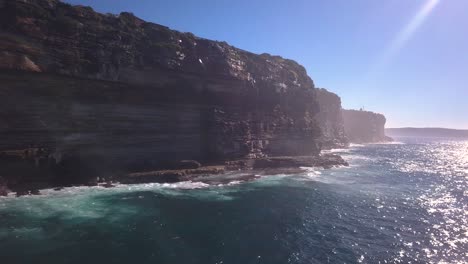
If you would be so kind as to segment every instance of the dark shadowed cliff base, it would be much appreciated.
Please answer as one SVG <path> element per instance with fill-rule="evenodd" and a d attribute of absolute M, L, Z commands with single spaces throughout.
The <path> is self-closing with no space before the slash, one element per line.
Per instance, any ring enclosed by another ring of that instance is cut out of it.
<path fill-rule="evenodd" d="M 16 1 L 0 1 L 0 174 L 2 186 L 25 193 L 44 187 L 83 184 L 94 185 L 101 181 L 117 180 L 131 182 L 160 181 L 177 181 L 193 175 L 221 173 L 227 170 L 276 168 L 280 167 L 295 168 L 308 165 L 328 167 L 347 163 L 337 156 L 319 156 L 324 136 L 330 141 L 342 142 L 342 131 L 326 120 L 328 128 L 323 135 L 317 115 L 320 111 L 315 85 L 302 66 L 293 61 L 266 54 L 259 55 L 238 49 L 225 43 L 199 38 L 190 33 L 180 33 L 163 26 L 143 21 L 129 13 L 110 15 L 96 13 L 90 7 L 73 6 L 54 0 L 38 0 Z M 337 104 L 329 115 L 336 119 Z"/>

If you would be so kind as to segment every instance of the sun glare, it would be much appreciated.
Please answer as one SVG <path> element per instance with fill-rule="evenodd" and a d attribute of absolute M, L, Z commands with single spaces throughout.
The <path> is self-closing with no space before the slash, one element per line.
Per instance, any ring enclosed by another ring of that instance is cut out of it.
<path fill-rule="evenodd" d="M 387 49 L 385 51 L 375 67 L 376 70 L 381 70 L 386 65 L 394 58 L 410 39 L 431 13 L 438 4 L 439 4 L 440 0 L 428 0 L 414 16 L 410 21 L 397 35 L 391 42 Z"/>

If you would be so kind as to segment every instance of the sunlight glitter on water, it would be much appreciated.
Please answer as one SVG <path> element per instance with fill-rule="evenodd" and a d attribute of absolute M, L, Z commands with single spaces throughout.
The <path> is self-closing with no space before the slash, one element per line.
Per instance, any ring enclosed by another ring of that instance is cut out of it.
<path fill-rule="evenodd" d="M 434 185 L 432 189 L 428 190 L 425 194 L 421 195 L 419 199 L 422 205 L 426 208 L 428 212 L 441 222 L 433 226 L 427 233 L 430 237 L 430 242 L 432 247 L 425 250 L 428 257 L 433 258 L 437 256 L 444 259 L 457 259 L 464 256 L 459 256 L 460 249 L 468 249 L 468 197 L 466 191 L 468 184 L 468 175 L 465 168 L 468 166 L 468 142 L 452 142 L 448 143 L 442 143 L 438 148 L 430 149 L 426 149 L 423 154 L 429 156 L 430 163 L 426 163 L 424 168 L 416 166 L 412 168 L 439 175 L 439 184 Z M 463 263 L 461 262 L 452 262 L 455 263 Z"/>

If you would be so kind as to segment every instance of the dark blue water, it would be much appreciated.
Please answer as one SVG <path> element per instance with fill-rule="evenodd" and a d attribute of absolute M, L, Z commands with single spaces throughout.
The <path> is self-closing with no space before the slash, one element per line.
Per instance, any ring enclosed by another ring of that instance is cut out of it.
<path fill-rule="evenodd" d="M 126 186 L 122 185 L 114 189 L 88 188 L 71 188 L 56 192 L 44 191 L 45 195 L 33 197 L 0 198 L 0 263 L 227 263 L 468 263 L 468 141 L 401 139 L 403 144 L 379 144 L 353 147 L 348 150 L 336 150 L 351 163 L 351 167 L 328 170 L 309 169 L 307 173 L 290 176 L 283 175 L 264 177 L 253 182 L 233 182 L 227 185 L 211 186 L 201 183 L 155 184 Z"/>

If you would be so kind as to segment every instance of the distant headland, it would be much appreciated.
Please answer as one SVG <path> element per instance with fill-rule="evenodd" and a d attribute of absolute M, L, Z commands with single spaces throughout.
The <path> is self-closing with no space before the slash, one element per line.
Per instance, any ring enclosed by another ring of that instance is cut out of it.
<path fill-rule="evenodd" d="M 389 128 L 385 129 L 386 134 L 393 137 L 434 137 L 455 138 L 468 138 L 468 130 L 455 129 L 443 128 L 423 128 L 406 127 L 402 128 Z"/>

